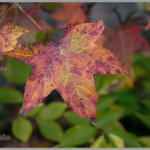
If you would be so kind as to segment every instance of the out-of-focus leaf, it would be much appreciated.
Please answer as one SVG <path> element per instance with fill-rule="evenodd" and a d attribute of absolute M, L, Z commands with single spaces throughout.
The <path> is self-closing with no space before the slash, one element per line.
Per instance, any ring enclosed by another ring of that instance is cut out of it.
<path fill-rule="evenodd" d="M 141 136 L 143 137 L 139 137 L 138 139 L 143 146 L 144 144 L 144 147 L 150 147 L 150 136 Z"/>
<path fill-rule="evenodd" d="M 136 136 L 133 134 L 124 130 L 116 129 L 110 129 L 112 128 L 105 130 L 107 133 L 111 133 L 116 135 L 123 139 L 125 143 L 127 146 L 128 147 L 135 147 L 133 148 L 137 147 L 141 147 L 141 145 L 138 140 Z"/>
<path fill-rule="evenodd" d="M 75 125 L 82 124 L 89 124 L 89 120 L 88 120 L 84 118 L 79 117 L 78 115 L 71 111 L 67 111 L 64 115 L 67 119 L 68 121 Z"/>
<path fill-rule="evenodd" d="M 109 126 L 113 123 L 121 118 L 123 114 L 123 108 L 119 106 L 112 106 L 112 108 L 111 108 L 112 110 L 108 110 L 100 112 L 97 113 L 96 124 L 95 128 L 96 127 L 98 129 L 103 129 L 101 128 L 105 129 L 108 125 Z"/>
<path fill-rule="evenodd" d="M 54 19 L 63 23 L 58 26 L 59 27 L 63 28 L 67 25 L 66 24 L 70 23 L 73 24 L 77 24 L 84 23 L 86 20 L 87 19 L 85 14 L 84 13 L 83 9 L 81 8 L 82 4 L 82 3 L 77 2 L 75 3 L 62 3 L 62 7 L 63 5 L 62 9 L 58 10 L 58 11 L 53 13 L 53 14 L 50 16 Z"/>
<path fill-rule="evenodd" d="M 104 135 L 100 136 L 97 140 L 96 138 L 96 142 L 95 140 L 91 146 L 91 148 L 107 148 L 105 147 L 109 148 L 108 147 L 110 148 L 115 147 L 113 145 L 106 140 Z"/>
<path fill-rule="evenodd" d="M 43 103 L 39 103 L 39 104 L 29 111 L 25 116 L 26 117 L 32 117 L 37 115 L 44 106 L 44 104 Z"/>
<path fill-rule="evenodd" d="M 43 41 L 44 40 L 46 36 L 45 33 L 41 32 L 38 32 L 36 35 L 36 36 L 37 41 Z"/>
<path fill-rule="evenodd" d="M 42 109 L 38 115 L 39 120 L 40 119 L 47 120 L 52 120 L 56 119 L 60 117 L 67 107 L 67 105 L 65 103 L 61 102 L 54 102 L 52 103 L 51 103 L 46 106 Z"/>
<path fill-rule="evenodd" d="M 98 113 L 103 111 L 108 108 L 110 108 L 113 103 L 115 102 L 116 98 L 115 97 L 108 94 L 108 95 L 103 96 L 103 95 L 100 96 L 102 97 L 98 100 L 96 108 L 97 112 Z"/>
<path fill-rule="evenodd" d="M 150 114 L 144 114 L 137 112 L 135 115 L 149 128 L 150 128 Z"/>
<path fill-rule="evenodd" d="M 124 26 L 120 25 L 119 27 L 113 28 L 108 28 L 104 30 L 104 35 L 106 38 L 103 45 L 117 56 L 120 61 L 130 70 L 132 61 L 132 58 L 135 52 L 136 53 L 138 51 L 150 51 L 150 48 L 146 39 L 142 36 L 140 32 L 144 27 L 143 25 L 133 24 L 128 24 Z"/>
<path fill-rule="evenodd" d="M 38 118 L 37 122 L 40 132 L 45 138 L 49 140 L 58 142 L 62 140 L 63 134 L 63 132 L 60 126 L 57 122 L 53 121 L 51 121 L 39 120 Z"/>
<path fill-rule="evenodd" d="M 8 68 L 8 71 L 3 73 L 3 75 L 5 75 L 9 80 L 14 82 L 18 84 L 25 84 L 25 83 L 30 71 L 31 71 L 31 67 L 26 64 L 23 63 L 15 60 L 11 58 L 10 57 L 7 61 L 6 67 Z"/>
<path fill-rule="evenodd" d="M 19 91 L 13 88 L 7 87 L 1 87 L 0 90 L 0 102 L 3 103 L 13 104 L 14 103 L 22 103 L 23 96 L 22 95 Z"/>
<path fill-rule="evenodd" d="M 130 89 L 125 88 L 123 89 L 112 93 L 112 96 L 116 96 L 117 98 L 116 102 L 121 106 L 124 108 L 124 112 L 125 114 L 123 115 L 129 115 L 136 111 L 137 109 L 137 105 L 136 100 L 138 100 L 137 96 L 138 95 L 134 94 L 134 91 Z"/>
<path fill-rule="evenodd" d="M 149 66 L 150 62 L 150 57 L 149 56 L 141 55 L 136 54 L 135 56 L 134 54 L 133 65 L 133 69 L 137 77 L 141 77 L 144 76 L 144 77 L 148 76 L 149 78 L 150 68 Z"/>
<path fill-rule="evenodd" d="M 61 141 L 59 146 L 62 147 L 70 147 L 79 145 L 83 144 L 88 141 L 95 135 L 96 131 L 94 128 L 88 125 L 76 125 L 78 126 L 74 126 L 70 128 L 66 131 L 62 140 Z"/>
<path fill-rule="evenodd" d="M 143 82 L 143 85 L 145 89 L 145 91 L 150 92 L 150 78 L 146 78 Z"/>
<path fill-rule="evenodd" d="M 118 136 L 114 134 L 108 134 L 109 137 L 116 146 L 118 148 L 124 148 L 124 140 Z"/>
<path fill-rule="evenodd" d="M 124 131 L 125 129 L 123 125 L 118 121 L 115 122 L 111 124 L 111 125 L 106 127 L 105 129 L 106 131 L 110 129 L 111 130 L 119 130 Z"/>
<path fill-rule="evenodd" d="M 94 143 L 90 146 L 94 148 L 103 147 L 112 147 L 110 148 L 115 147 L 116 147 L 115 143 L 113 141 L 113 144 L 111 140 L 110 142 L 111 139 L 109 139 L 109 143 L 107 138 L 107 140 L 106 140 L 104 135 L 101 135 L 95 142 L 92 142 Z M 112 122 L 110 126 L 107 126 L 105 130 L 103 131 L 106 131 L 106 132 L 104 132 L 105 135 L 105 133 L 109 135 L 110 134 L 112 133 L 107 132 L 107 131 L 109 129 L 121 130 L 124 131 L 124 129 L 122 125 L 122 124 L 117 121 L 113 123 Z M 121 137 L 116 136 L 119 138 Z M 109 138 L 109 136 L 106 137 Z"/>
<path fill-rule="evenodd" d="M 29 139 L 32 133 L 32 126 L 30 122 L 26 119 L 21 117 L 19 117 L 13 121 L 12 126 L 12 131 L 15 137 L 23 142 L 27 142 Z"/>
<path fill-rule="evenodd" d="M 146 98 L 144 102 L 143 100 L 143 103 L 148 109 L 150 112 L 150 98 L 147 98 L 147 100 Z"/>
<path fill-rule="evenodd" d="M 96 89 L 97 92 L 101 94 L 102 93 L 106 93 L 105 88 L 109 87 L 109 86 L 117 81 L 122 78 L 123 78 L 123 75 L 115 75 L 107 74 L 103 76 L 99 76 L 98 74 L 95 74 L 94 77 Z"/>
<path fill-rule="evenodd" d="M 136 4 L 138 8 L 139 6 L 139 8 L 144 10 L 146 6 L 146 3 L 142 2 L 137 2 Z"/>

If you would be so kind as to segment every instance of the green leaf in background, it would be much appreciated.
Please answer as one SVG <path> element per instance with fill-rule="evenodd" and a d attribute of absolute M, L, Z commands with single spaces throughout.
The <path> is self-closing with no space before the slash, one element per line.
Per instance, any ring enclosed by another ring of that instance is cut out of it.
<path fill-rule="evenodd" d="M 40 120 L 38 118 L 37 122 L 40 132 L 46 139 L 58 142 L 62 140 L 63 134 L 63 132 L 60 126 L 57 122 L 53 121 L 50 121 Z"/>
<path fill-rule="evenodd" d="M 52 120 L 56 119 L 60 117 L 67 107 L 67 105 L 63 102 L 53 102 L 51 103 L 46 106 L 39 112 L 38 117 L 39 119 L 48 120 Z"/>
<path fill-rule="evenodd" d="M 45 10 L 47 11 L 51 11 L 55 10 L 60 7 L 62 6 L 62 4 L 57 2 L 58 3 L 52 2 L 54 3 L 42 3 L 41 7 Z"/>
<path fill-rule="evenodd" d="M 145 80 L 144 78 L 143 84 L 145 91 L 150 92 L 150 78 L 146 78 Z"/>
<path fill-rule="evenodd" d="M 109 140 L 110 138 L 112 143 L 113 142 L 116 147 L 119 148 L 124 148 L 125 144 L 124 145 L 124 140 L 118 136 L 114 134 L 108 134 Z"/>
<path fill-rule="evenodd" d="M 138 139 L 143 146 L 144 144 L 144 147 L 150 147 L 150 136 L 142 136 L 144 137 L 139 137 Z"/>
<path fill-rule="evenodd" d="M 23 142 L 27 142 L 29 139 L 32 133 L 32 129 L 33 131 L 31 123 L 26 119 L 22 117 L 19 117 L 15 119 L 12 124 L 12 132 L 16 138 L 22 141 Z"/>
<path fill-rule="evenodd" d="M 67 111 L 64 115 L 67 119 L 68 121 L 75 125 L 82 124 L 89 124 L 90 122 L 90 121 L 84 118 L 79 117 L 78 115 L 71 111 Z"/>
<path fill-rule="evenodd" d="M 148 76 L 149 77 L 150 69 L 149 65 L 150 63 L 150 58 L 146 56 L 137 54 L 135 56 L 134 54 L 133 65 L 133 69 L 137 77 L 143 77 L 144 75 L 144 77 Z"/>
<path fill-rule="evenodd" d="M 137 112 L 137 100 L 138 102 L 137 96 L 134 92 L 133 90 L 124 88 L 125 89 L 122 89 L 118 91 L 111 93 L 112 96 L 116 96 L 117 100 L 116 101 L 119 106 L 120 104 L 120 107 L 124 108 L 124 115 L 127 115 L 125 116 L 133 114 L 136 110 Z"/>
<path fill-rule="evenodd" d="M 146 3 L 142 2 L 139 2 L 135 4 L 138 6 L 136 7 L 140 7 L 139 8 L 144 10 L 146 6 Z"/>
<path fill-rule="evenodd" d="M 23 98 L 21 93 L 17 90 L 13 88 L 7 87 L 1 87 L 0 90 L 0 102 L 5 103 L 11 104 L 18 103 L 22 103 Z"/>
<path fill-rule="evenodd" d="M 100 129 L 108 127 L 106 126 L 111 126 L 111 124 L 115 122 L 121 118 L 123 114 L 123 110 L 122 107 L 116 105 L 112 105 L 110 110 L 107 110 L 100 112 L 97 113 L 96 121 L 96 125 L 95 128 Z"/>
<path fill-rule="evenodd" d="M 127 146 L 128 147 L 132 147 L 130 148 L 135 147 L 141 147 L 141 145 L 138 140 L 136 136 L 133 134 L 124 130 L 109 128 L 111 129 L 104 130 L 108 133 L 110 133 L 120 137 L 120 138 L 124 140 L 124 141 Z"/>
<path fill-rule="evenodd" d="M 149 128 L 150 128 L 150 114 L 143 114 L 138 112 L 134 115 L 136 115 L 136 118 L 137 116 L 140 120 L 141 121 Z"/>
<path fill-rule="evenodd" d="M 96 131 L 92 126 L 86 125 L 78 125 L 74 126 L 70 128 L 65 132 L 64 136 L 61 141 L 59 146 L 62 147 L 71 147 L 84 144 L 85 143 L 91 139 L 95 135 Z"/>
<path fill-rule="evenodd" d="M 149 111 L 150 113 L 150 98 L 149 98 L 147 99 L 146 99 L 143 101 L 142 102 L 145 106 L 145 108 L 146 106 Z"/>
<path fill-rule="evenodd" d="M 97 138 L 99 139 L 96 139 L 96 142 L 95 140 L 91 146 L 93 148 L 107 148 L 105 147 L 113 148 L 111 147 L 123 148 L 124 146 L 124 141 L 119 137 L 113 134 L 108 134 L 107 137 L 107 139 L 105 135 L 101 135 L 101 136 Z"/>
<path fill-rule="evenodd" d="M 15 59 L 9 58 L 7 60 L 6 68 L 8 68 L 8 71 L 6 72 L 1 73 L 6 76 L 9 80 L 14 82 L 18 84 L 25 84 L 27 78 L 31 70 L 31 67 L 29 65 L 25 64 L 22 62 L 16 61 Z"/>
<path fill-rule="evenodd" d="M 40 111 L 44 106 L 44 104 L 43 103 L 39 103 L 39 104 L 30 110 L 25 116 L 26 117 L 33 117 L 37 115 L 39 113 L 37 112 L 41 112 Z"/>
<path fill-rule="evenodd" d="M 101 76 L 97 74 L 95 74 L 94 77 L 95 82 L 96 90 L 99 94 L 106 93 L 108 93 L 103 89 L 106 88 L 108 86 L 110 86 L 110 84 L 115 82 L 121 78 L 123 78 L 123 75 L 116 75 L 108 74 Z"/>
<path fill-rule="evenodd" d="M 45 33 L 43 32 L 38 32 L 36 35 L 36 40 L 39 41 L 43 41 L 46 37 Z"/>
<path fill-rule="evenodd" d="M 101 112 L 106 109 L 111 107 L 115 101 L 116 99 L 116 98 L 108 94 L 109 95 L 103 95 L 105 96 L 101 95 L 100 98 L 97 103 L 96 108 L 97 113 Z"/>
<path fill-rule="evenodd" d="M 97 140 L 93 142 L 91 146 L 91 148 L 109 148 L 114 146 L 106 140 L 104 135 L 100 135 L 102 136 L 98 137 L 98 139 L 95 139 Z"/>

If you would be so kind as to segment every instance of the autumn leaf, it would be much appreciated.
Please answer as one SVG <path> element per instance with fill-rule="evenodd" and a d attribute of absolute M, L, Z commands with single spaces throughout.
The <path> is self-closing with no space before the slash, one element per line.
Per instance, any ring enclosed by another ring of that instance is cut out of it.
<path fill-rule="evenodd" d="M 6 52 L 11 51 L 17 47 L 17 42 L 18 44 L 17 40 L 20 36 L 29 31 L 25 29 L 17 26 L 15 26 L 12 24 L 8 24 L 6 25 L 1 29 L 0 30 L 0 52 Z"/>
<path fill-rule="evenodd" d="M 46 97 L 55 89 L 59 92 L 64 100 L 72 110 L 82 117 L 87 118 L 95 118 L 96 114 L 96 107 L 97 95 L 94 83 L 93 74 L 109 74 L 128 73 L 123 66 L 113 54 L 109 51 L 99 46 L 95 43 L 104 29 L 103 21 L 97 21 L 99 22 L 81 24 L 74 26 L 69 26 L 64 33 L 64 37 L 57 43 L 52 42 L 45 44 L 39 43 L 32 46 L 32 51 L 38 51 L 37 55 L 29 57 L 24 57 L 25 61 L 32 66 L 32 70 L 26 83 L 25 91 L 24 96 L 24 102 L 22 110 L 22 114 L 28 112 L 31 108 L 35 106 Z M 16 58 L 15 52 L 13 55 L 7 53 L 7 55 Z"/>
<path fill-rule="evenodd" d="M 52 18 L 62 22 L 63 23 L 59 25 L 60 28 L 64 28 L 66 25 L 67 24 L 69 23 L 74 24 L 84 23 L 86 21 L 86 17 L 81 7 L 82 3 L 78 3 L 80 2 L 76 3 L 62 3 L 63 8 L 62 9 L 58 11 L 53 13 L 51 16 Z"/>
<path fill-rule="evenodd" d="M 16 26 L 18 26 L 24 28 L 29 31 L 31 31 L 27 33 L 19 38 L 19 42 L 24 46 L 27 46 L 36 42 L 36 34 L 40 31 L 42 31 L 42 28 L 27 14 L 26 13 L 18 3 L 14 3 L 11 7 L 5 10 L 5 11 L 0 14 L 0 22 L 1 26 L 4 26 L 8 24 L 9 23 L 11 23 L 15 25 Z"/>
<path fill-rule="evenodd" d="M 127 68 L 130 68 L 132 60 L 132 57 L 135 52 L 140 51 L 146 50 L 150 50 L 149 46 L 146 40 L 140 33 L 140 32 L 143 28 L 143 26 L 139 25 L 127 25 L 123 27 L 121 27 L 121 26 L 117 28 L 107 28 L 104 32 L 104 42 L 103 46 L 112 51 L 123 63 Z"/>
<path fill-rule="evenodd" d="M 7 71 L 7 68 L 3 68 L 3 61 L 4 59 L 2 55 L 5 55 L 5 53 L 9 53 L 10 51 L 14 51 L 13 50 L 18 48 L 21 47 L 19 43 L 18 44 L 18 39 L 19 37 L 29 31 L 25 29 L 17 26 L 15 26 L 12 24 L 8 24 L 6 25 L 0 29 L 0 65 L 1 69 L 0 67 L 0 72 L 4 72 Z M 30 52 L 31 54 L 31 51 Z M 20 54 L 19 55 L 20 57 Z"/>

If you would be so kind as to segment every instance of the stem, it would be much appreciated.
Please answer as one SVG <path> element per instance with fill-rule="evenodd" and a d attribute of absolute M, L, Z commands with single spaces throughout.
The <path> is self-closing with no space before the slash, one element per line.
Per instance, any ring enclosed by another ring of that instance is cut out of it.
<path fill-rule="evenodd" d="M 21 12 L 31 20 L 35 25 L 36 26 L 41 30 L 44 30 L 35 22 L 37 21 L 35 21 L 25 12 L 21 6 L 17 3 L 17 5 Z"/>
<path fill-rule="evenodd" d="M 121 16 L 117 8 L 114 8 L 113 11 L 116 15 L 120 24 L 122 25 L 123 23 Z"/>

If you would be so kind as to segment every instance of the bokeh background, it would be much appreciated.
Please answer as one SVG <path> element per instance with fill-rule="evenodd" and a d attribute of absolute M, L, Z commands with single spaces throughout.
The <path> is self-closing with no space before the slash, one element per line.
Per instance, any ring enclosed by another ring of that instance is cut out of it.
<path fill-rule="evenodd" d="M 97 110 L 96 125 L 92 124 L 91 120 L 81 118 L 71 111 L 63 101 L 57 91 L 53 91 L 44 101 L 34 108 L 24 117 L 19 114 L 23 101 L 23 94 L 26 80 L 31 70 L 31 66 L 7 57 L 0 61 L 1 69 L 8 68 L 8 72 L 0 72 L 0 147 L 91 147 L 95 148 L 104 147 L 150 147 L 150 60 L 150 52 L 149 48 L 150 38 L 150 27 L 149 23 L 150 15 L 150 3 L 20 3 L 24 10 L 24 12 L 17 8 L 9 9 L 13 3 L 0 3 L 0 12 L 7 11 L 0 15 L 0 26 L 10 22 L 28 29 L 32 32 L 18 40 L 25 46 L 40 41 L 50 41 L 51 37 L 57 41 L 61 36 L 66 25 L 70 23 L 75 24 L 94 21 L 102 19 L 106 27 L 103 35 L 100 40 L 105 47 L 110 49 L 124 64 L 130 72 L 129 75 L 94 75 L 96 90 L 99 96 L 97 104 Z M 27 12 L 38 24 L 34 24 L 30 18 L 26 16 Z M 1 139 L 4 134 L 12 139 Z M 39 26 L 43 28 L 39 32 Z"/>

